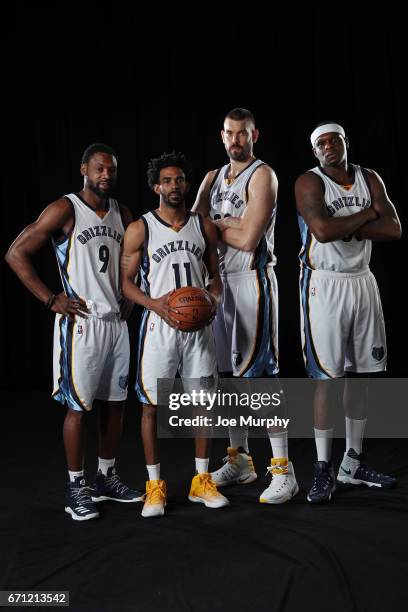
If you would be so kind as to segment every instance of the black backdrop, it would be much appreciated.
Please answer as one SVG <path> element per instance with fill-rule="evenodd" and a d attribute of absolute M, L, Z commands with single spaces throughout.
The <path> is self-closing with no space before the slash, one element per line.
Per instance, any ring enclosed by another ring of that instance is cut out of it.
<path fill-rule="evenodd" d="M 407 137 L 405 79 L 406 21 L 386 7 L 370 8 L 370 19 L 357 20 L 354 5 L 333 4 L 336 13 L 323 22 L 321 10 L 308 4 L 302 14 L 291 3 L 282 17 L 276 3 L 254 3 L 242 9 L 236 4 L 222 5 L 134 5 L 117 2 L 25 6 L 17 2 L 2 14 L 1 45 L 1 256 L 17 233 L 59 195 L 82 188 L 79 167 L 82 150 L 93 141 L 105 141 L 117 149 L 119 157 L 118 197 L 138 215 L 156 205 L 147 188 L 145 171 L 148 159 L 172 148 L 183 150 L 195 165 L 191 202 L 205 172 L 224 163 L 225 155 L 219 134 L 224 114 L 235 105 L 252 109 L 262 134 L 255 153 L 275 168 L 280 182 L 276 242 L 280 296 L 280 351 L 283 376 L 304 376 L 300 347 L 297 286 L 299 239 L 293 193 L 295 177 L 314 164 L 309 143 L 310 130 L 321 120 L 334 119 L 344 124 L 351 141 L 350 160 L 379 171 L 406 227 L 406 195 Z M 0 260 L 1 355 L 0 374 L 2 425 L 7 421 L 6 436 L 0 445 L 3 503 L 0 508 L 0 535 L 4 541 L 0 563 L 0 588 L 71 589 L 72 610 L 91 612 L 122 610 L 249 610 L 295 610 L 373 612 L 385 609 L 406 610 L 406 519 L 408 474 L 405 441 L 367 440 L 366 446 L 375 467 L 399 477 L 396 491 L 340 490 L 330 504 L 314 509 L 306 502 L 315 452 L 312 440 L 292 440 L 290 448 L 301 490 L 292 503 L 268 508 L 256 502 L 263 485 L 262 472 L 270 457 L 267 440 L 250 441 L 260 479 L 251 486 L 230 488 L 231 510 L 215 514 L 185 501 L 193 467 L 191 441 L 161 441 L 163 470 L 169 486 L 168 512 L 162 521 L 146 522 L 139 509 L 108 502 L 102 511 L 103 519 L 81 529 L 63 513 L 65 462 L 60 434 L 64 412 L 49 398 L 51 379 L 52 316 L 19 283 Z M 397 243 L 375 244 L 372 266 L 380 286 L 387 325 L 390 376 L 406 376 L 405 277 L 405 237 Z M 126 483 L 140 488 L 145 472 L 133 392 L 130 397 L 119 460 L 121 474 Z M 49 245 L 35 258 L 40 274 L 55 292 L 60 287 L 55 258 Z M 94 427 L 90 427 L 86 462 L 88 478 L 95 468 L 97 444 Z M 211 469 L 215 469 L 224 451 L 224 441 L 216 440 L 213 448 Z M 343 441 L 335 441 L 333 459 L 337 466 L 343 453 Z M 129 325 L 134 346 L 138 319 L 135 313 Z"/>
<path fill-rule="evenodd" d="M 264 17 L 265 5 L 259 5 L 259 14 L 230 13 L 221 5 L 189 14 L 176 7 L 145 6 L 142 12 L 128 13 L 120 2 L 114 7 L 90 5 L 87 10 L 71 7 L 65 15 L 54 9 L 19 7 L 3 26 L 2 41 L 4 104 L 1 138 L 2 147 L 2 255 L 18 232 L 38 215 L 45 205 L 67 192 L 81 189 L 79 166 L 82 151 L 91 142 L 104 141 L 116 148 L 119 158 L 118 198 L 130 207 L 136 217 L 157 204 L 146 184 L 146 166 L 148 159 L 174 147 L 185 152 L 194 164 L 195 176 L 190 199 L 191 204 L 204 172 L 225 162 L 225 154 L 219 134 L 224 114 L 235 105 L 253 110 L 261 136 L 254 152 L 274 167 L 280 182 L 276 236 L 277 270 L 280 293 L 280 347 L 282 376 L 304 376 L 300 347 L 297 285 L 299 240 L 293 193 L 295 177 L 314 164 L 309 143 L 310 130 L 321 120 L 333 118 L 344 125 L 351 141 L 350 160 L 378 170 L 401 217 L 406 219 L 407 184 L 405 178 L 407 147 L 404 40 L 397 31 L 398 17 L 389 22 L 382 15 L 375 24 L 363 21 L 341 26 L 335 21 L 313 22 L 313 13 L 299 19 Z M 23 288 L 1 262 L 1 384 L 48 388 L 51 383 L 51 353 L 52 317 Z M 404 283 L 405 238 L 397 243 L 375 244 L 372 264 L 382 295 L 388 334 L 390 377 L 407 375 Z M 37 270 L 55 292 L 61 286 L 50 245 L 36 257 Z M 130 324 L 132 341 L 135 345 L 138 317 L 134 315 Z"/>

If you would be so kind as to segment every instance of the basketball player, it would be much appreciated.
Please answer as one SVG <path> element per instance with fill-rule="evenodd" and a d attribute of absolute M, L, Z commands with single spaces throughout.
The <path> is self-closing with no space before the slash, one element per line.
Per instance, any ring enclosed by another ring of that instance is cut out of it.
<path fill-rule="evenodd" d="M 193 209 L 211 218 L 220 232 L 219 254 L 223 293 L 214 324 L 218 369 L 225 377 L 229 374 L 239 377 L 260 377 L 264 375 L 276 376 L 278 371 L 278 292 L 274 266 L 277 260 L 273 253 L 277 190 L 278 185 L 275 173 L 268 165 L 254 156 L 253 149 L 259 135 L 253 114 L 247 109 L 235 108 L 226 115 L 221 136 L 230 162 L 220 169 L 210 171 L 203 180 Z M 283 503 L 292 498 L 298 491 L 292 463 L 288 459 L 287 432 L 268 431 L 273 454 L 269 471 L 272 476 L 271 485 L 259 496 L 262 503 Z M 218 486 L 249 483 L 258 478 L 249 452 L 247 427 L 230 428 L 230 444 L 224 466 L 211 475 Z"/>
<path fill-rule="evenodd" d="M 328 502 L 337 485 L 331 460 L 332 429 L 329 410 L 334 383 L 328 382 L 345 376 L 344 406 L 346 417 L 346 451 L 337 476 L 339 482 L 389 488 L 395 485 L 395 479 L 379 473 L 366 465 L 362 453 L 362 441 L 366 418 L 366 386 L 358 383 L 357 377 L 368 377 L 385 371 L 387 358 L 385 328 L 379 292 L 375 279 L 369 268 L 372 241 L 400 239 L 401 233 L 400 223 L 394 207 L 389 199 L 383 182 L 376 172 L 347 162 L 348 139 L 342 126 L 331 120 L 318 125 L 311 135 L 311 144 L 319 165 L 299 177 L 295 187 L 299 223 L 303 245 L 300 254 L 301 329 L 304 358 L 308 376 L 317 379 L 314 402 L 317 461 L 314 466 L 314 482 L 307 499 L 312 503 Z"/>
<path fill-rule="evenodd" d="M 144 215 L 137 221 L 130 224 L 125 233 L 122 272 L 122 289 L 125 296 L 145 308 L 140 329 L 137 382 L 136 390 L 143 407 L 141 430 L 149 479 L 146 484 L 146 498 L 142 513 L 145 518 L 163 515 L 166 502 L 166 483 L 161 477 L 156 431 L 157 405 L 157 378 L 174 378 L 178 370 L 185 383 L 189 385 L 189 379 L 215 380 L 217 374 L 213 333 L 210 325 L 196 332 L 183 332 L 177 329 L 177 311 L 169 308 L 168 298 L 175 289 L 185 286 L 204 287 L 204 275 L 207 270 L 210 279 L 208 287 L 214 306 L 214 310 L 221 291 L 216 245 L 218 232 L 209 220 L 204 220 L 198 213 L 187 213 L 185 205 L 185 197 L 188 190 L 190 171 L 189 164 L 183 154 L 173 152 L 149 161 L 148 169 L 148 185 L 160 197 L 158 209 Z M 208 439 L 195 437 L 197 475 L 192 480 L 189 496 L 190 501 L 202 503 L 211 508 L 220 508 L 229 504 L 228 500 L 219 493 L 208 471 Z M 133 283 L 140 269 L 142 277 L 143 291 Z"/>
<path fill-rule="evenodd" d="M 129 360 L 129 343 L 126 319 L 130 312 L 130 303 L 121 299 L 119 284 L 119 266 L 121 246 L 125 228 L 131 220 L 130 211 L 116 202 L 111 196 L 117 177 L 117 155 L 110 146 L 98 143 L 89 146 L 82 156 L 81 173 L 84 178 L 84 187 L 80 192 L 66 195 L 50 204 L 35 222 L 24 229 L 11 246 L 6 257 L 8 263 L 30 292 L 44 303 L 45 307 L 56 313 L 54 336 L 54 398 L 68 407 L 64 423 L 63 432 L 69 479 L 67 486 L 65 511 L 77 522 L 97 518 L 99 513 L 94 503 L 108 499 L 120 502 L 134 502 L 142 499 L 142 494 L 129 488 L 120 481 L 115 469 L 115 455 L 121 431 L 123 412 L 127 391 Z M 94 400 L 100 400 L 99 425 L 99 459 L 98 472 L 92 489 L 86 485 L 84 474 L 84 453 L 85 417 L 92 409 Z M 42 281 L 32 263 L 32 256 L 51 238 L 57 258 L 64 290 L 56 296 Z"/>

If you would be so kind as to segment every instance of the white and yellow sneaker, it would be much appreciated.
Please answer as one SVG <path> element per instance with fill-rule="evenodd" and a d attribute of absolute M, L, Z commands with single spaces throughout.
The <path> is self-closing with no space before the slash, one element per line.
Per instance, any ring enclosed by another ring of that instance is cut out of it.
<path fill-rule="evenodd" d="M 256 480 L 257 476 L 253 462 L 252 457 L 245 452 L 228 446 L 227 455 L 223 460 L 225 464 L 219 469 L 211 474 L 212 479 L 217 486 L 224 486 L 232 484 L 248 484 Z"/>
<path fill-rule="evenodd" d="M 269 486 L 264 490 L 259 499 L 260 503 L 277 504 L 284 503 L 288 501 L 298 493 L 299 489 L 296 479 L 292 463 L 285 458 L 272 458 L 270 467 L 266 469 L 272 475 L 272 480 Z"/>
<path fill-rule="evenodd" d="M 192 480 L 188 499 L 193 502 L 204 503 L 206 507 L 213 508 L 220 508 L 229 505 L 229 500 L 219 492 L 209 473 L 203 473 L 201 474 L 197 474 Z"/>
<path fill-rule="evenodd" d="M 150 480 L 146 482 L 146 493 L 144 505 L 141 513 L 143 517 L 155 517 L 164 515 L 164 509 L 166 505 L 166 499 L 167 495 L 166 484 L 164 480 Z"/>

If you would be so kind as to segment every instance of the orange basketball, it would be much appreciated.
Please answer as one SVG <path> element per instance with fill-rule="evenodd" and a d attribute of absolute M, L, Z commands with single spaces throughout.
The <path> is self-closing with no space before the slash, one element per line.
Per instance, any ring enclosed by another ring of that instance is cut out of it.
<path fill-rule="evenodd" d="M 176 290 L 170 297 L 168 302 L 170 307 L 178 310 L 179 314 L 169 315 L 180 321 L 178 328 L 183 331 L 196 331 L 204 327 L 208 322 L 211 316 L 212 310 L 212 302 L 207 292 L 199 287 L 186 286 Z"/>

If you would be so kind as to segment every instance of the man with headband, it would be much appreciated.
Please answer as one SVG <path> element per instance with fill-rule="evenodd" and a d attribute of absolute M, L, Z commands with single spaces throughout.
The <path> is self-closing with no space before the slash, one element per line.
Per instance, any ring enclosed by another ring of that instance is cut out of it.
<path fill-rule="evenodd" d="M 299 177 L 295 186 L 299 225 L 303 244 L 300 254 L 301 269 L 300 280 L 302 348 L 308 376 L 317 380 L 314 401 L 314 413 L 317 460 L 314 466 L 314 482 L 308 496 L 309 503 L 329 502 L 337 484 L 331 460 L 332 429 L 329 407 L 338 385 L 326 381 L 346 377 L 343 402 L 346 416 L 346 451 L 336 479 L 344 483 L 390 488 L 395 485 L 395 479 L 379 473 L 365 464 L 362 454 L 362 442 L 366 418 L 366 385 L 358 384 L 358 378 L 371 376 L 385 371 L 387 357 L 384 321 L 378 288 L 374 277 L 369 268 L 372 241 L 400 239 L 401 227 L 395 208 L 389 199 L 383 182 L 376 172 L 347 162 L 348 139 L 342 126 L 332 121 L 327 121 L 318 125 L 311 135 L 311 144 L 319 165 Z"/>

